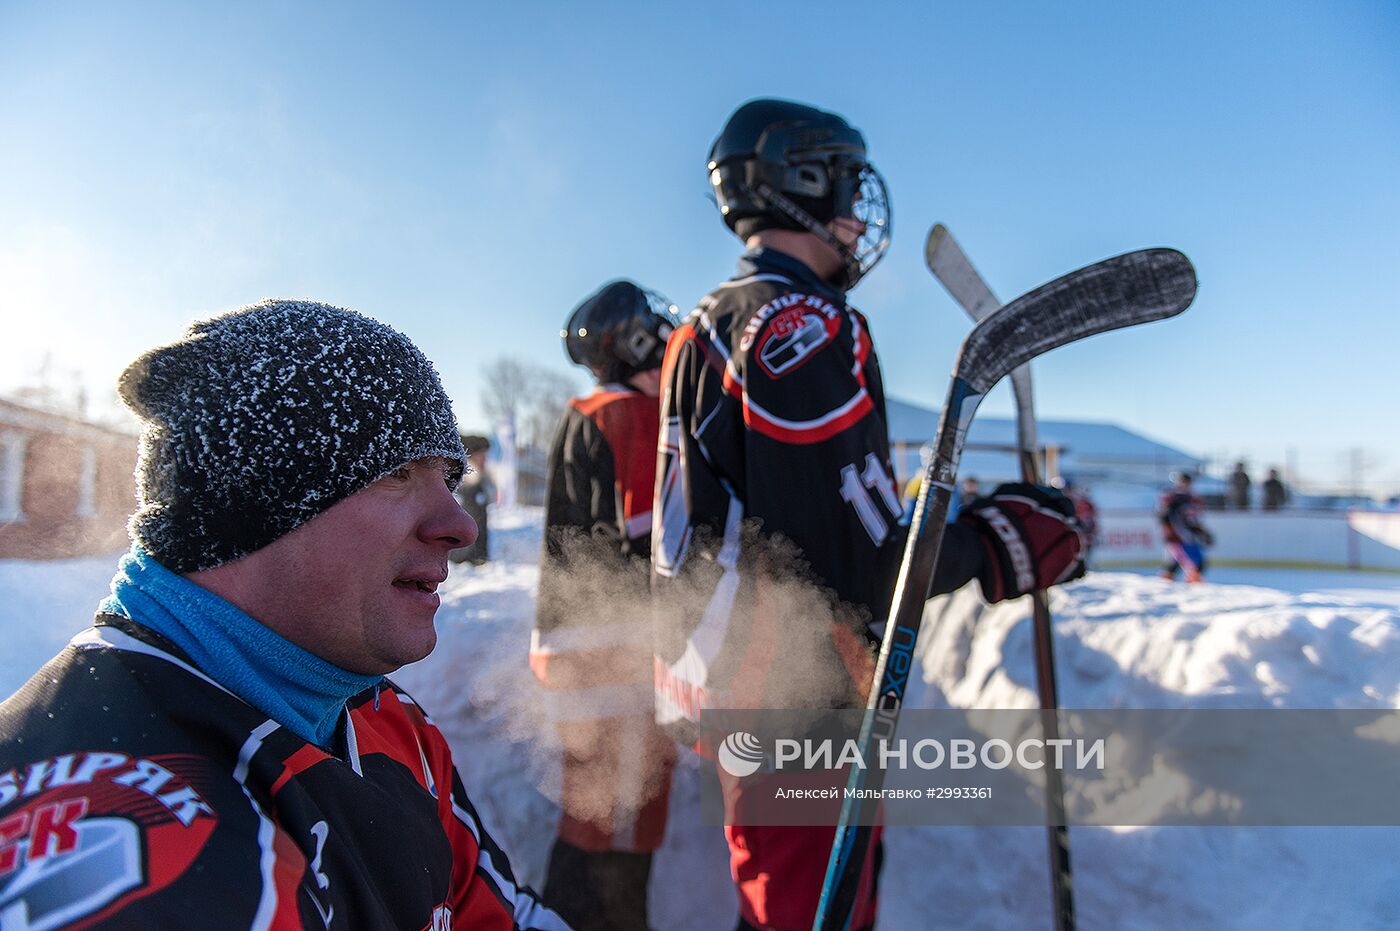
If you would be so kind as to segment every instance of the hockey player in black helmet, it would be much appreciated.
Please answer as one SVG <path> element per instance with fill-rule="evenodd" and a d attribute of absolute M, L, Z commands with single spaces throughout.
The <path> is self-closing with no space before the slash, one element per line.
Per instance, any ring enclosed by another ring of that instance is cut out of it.
<path fill-rule="evenodd" d="M 860 133 L 839 115 L 782 99 L 748 101 L 731 115 L 709 153 L 708 173 L 724 222 L 747 246 L 736 276 L 705 297 L 673 334 L 662 374 L 662 434 L 652 558 L 657 650 L 655 675 L 657 719 L 684 743 L 720 742 L 701 725 L 706 709 L 862 707 L 873 675 L 871 624 L 884 621 L 907 528 L 900 527 L 901 505 L 891 465 L 882 378 L 867 319 L 847 303 L 845 293 L 867 275 L 887 250 L 891 228 L 889 197 Z M 969 505 L 946 533 L 933 592 L 947 592 L 977 576 L 989 601 L 1018 596 L 1025 580 L 1063 579 L 1079 570 L 1070 502 L 1039 486 L 1003 487 Z M 721 768 L 732 873 L 739 891 L 741 928 L 811 929 L 833 835 L 832 826 L 772 827 L 767 816 L 783 773 L 754 774 L 738 780 Z M 870 856 L 850 926 L 867 929 L 874 923 L 878 856 Z M 793 567 L 793 547 L 812 590 L 800 596 L 774 566 Z"/>
<path fill-rule="evenodd" d="M 780 229 L 810 234 L 840 261 L 840 269 L 822 275 L 843 291 L 853 288 L 882 258 L 888 246 L 892 229 L 890 204 L 884 180 L 867 159 L 864 137 L 840 116 L 787 100 L 762 99 L 743 104 L 732 116 L 711 148 L 708 166 L 713 189 L 725 224 L 745 242 L 765 230 Z M 815 271 L 824 272 L 831 260 L 823 255 Z M 791 245 L 792 237 L 778 237 Z"/>
<path fill-rule="evenodd" d="M 600 383 L 624 384 L 639 373 L 659 371 L 667 340 L 676 323 L 674 306 L 657 292 L 647 290 L 628 280 L 618 279 L 604 285 L 574 310 L 561 333 L 570 360 L 591 370 Z"/>
<path fill-rule="evenodd" d="M 530 664 L 544 686 L 563 754 L 560 826 L 547 871 L 544 896 L 578 930 L 647 931 L 647 886 L 652 857 L 664 836 L 674 744 L 656 725 L 652 705 L 652 658 L 647 575 L 659 416 L 659 371 L 675 319 L 670 302 L 626 279 L 606 284 L 574 309 L 561 333 L 569 359 L 591 371 L 599 383 L 589 395 L 569 401 L 550 453 L 543 558 Z"/>

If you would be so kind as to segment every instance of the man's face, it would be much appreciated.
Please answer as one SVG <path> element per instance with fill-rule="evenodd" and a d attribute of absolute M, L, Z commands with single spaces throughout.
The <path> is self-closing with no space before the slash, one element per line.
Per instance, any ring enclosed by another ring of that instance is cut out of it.
<path fill-rule="evenodd" d="M 838 216 L 829 223 L 827 227 L 838 240 L 849 250 L 854 251 L 859 238 L 866 232 L 867 226 L 865 222 L 858 218 L 860 206 L 864 196 L 861 190 L 857 189 L 853 196 L 850 211 L 852 215 L 848 216 Z"/>
<path fill-rule="evenodd" d="M 365 674 L 384 674 L 429 655 L 435 643 L 434 615 L 441 601 L 435 589 L 446 577 L 449 551 L 473 543 L 478 528 L 457 502 L 448 483 L 454 464 L 436 457 L 416 460 L 345 499 L 283 537 L 241 560 L 240 596 L 231 599 L 252 616 L 317 655 L 345 669 Z"/>
<path fill-rule="evenodd" d="M 866 231 L 867 227 L 864 222 L 854 217 L 837 217 L 828 226 L 835 237 L 845 246 L 849 249 L 854 250 L 858 240 Z"/>
<path fill-rule="evenodd" d="M 812 269 L 822 278 L 828 280 L 836 280 L 838 275 L 844 274 L 846 258 L 827 241 L 812 236 L 812 241 L 815 245 L 812 254 L 804 258 Z M 844 246 L 852 252 L 866 227 L 864 223 L 852 217 L 838 217 L 827 224 L 826 229 Z"/>

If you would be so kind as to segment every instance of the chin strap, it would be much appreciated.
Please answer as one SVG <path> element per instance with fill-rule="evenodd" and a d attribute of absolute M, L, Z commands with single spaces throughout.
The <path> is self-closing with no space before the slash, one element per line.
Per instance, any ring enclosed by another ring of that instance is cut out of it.
<path fill-rule="evenodd" d="M 826 227 L 795 203 L 765 182 L 758 182 L 753 191 L 760 200 L 775 208 L 832 248 L 842 260 L 844 271 L 842 280 L 835 282 L 843 291 L 852 289 L 862 276 L 861 265 L 855 254 Z"/>

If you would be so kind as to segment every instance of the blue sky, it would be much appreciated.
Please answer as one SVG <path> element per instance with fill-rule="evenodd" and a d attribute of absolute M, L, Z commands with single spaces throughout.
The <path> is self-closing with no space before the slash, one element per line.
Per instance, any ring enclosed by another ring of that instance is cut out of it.
<path fill-rule="evenodd" d="M 188 320 L 270 296 L 310 297 L 358 308 L 407 331 L 437 363 L 466 427 L 480 426 L 480 366 L 506 353 L 568 370 L 556 333 L 570 307 L 608 277 L 631 276 L 688 306 L 730 272 L 738 249 L 708 199 L 704 155 L 728 112 L 749 96 L 785 96 L 839 111 L 862 129 L 893 194 L 894 242 L 886 260 L 851 296 L 870 317 L 891 394 L 929 405 L 941 402 L 955 347 L 968 324 L 922 266 L 923 237 L 935 220 L 949 224 L 999 295 L 1007 299 L 1073 268 L 1134 248 L 1171 244 L 1193 257 L 1202 283 L 1198 302 L 1184 317 L 1065 349 L 1036 363 L 1038 401 L 1044 417 L 1111 420 L 1195 452 L 1278 464 L 1290 447 L 1305 478 L 1339 478 L 1344 449 L 1365 447 L 1378 491 L 1400 490 L 1400 440 L 1390 428 L 1400 394 L 1400 7 L 1391 2 L 1239 3 L 750 3 L 541 3 L 412 5 L 0 3 L 0 389 L 26 380 L 46 351 L 101 393 L 143 348 L 175 337 Z M 1011 402 L 999 389 L 984 410 L 1007 413 Z"/>

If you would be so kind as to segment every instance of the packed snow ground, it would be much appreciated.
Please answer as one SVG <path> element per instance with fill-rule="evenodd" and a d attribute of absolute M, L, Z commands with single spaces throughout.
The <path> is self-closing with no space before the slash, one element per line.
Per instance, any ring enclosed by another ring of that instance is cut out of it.
<path fill-rule="evenodd" d="M 1222 568 L 1204 585 L 1171 584 L 1142 573 L 1102 572 L 1057 591 L 1054 598 L 1061 697 L 1065 707 L 1391 708 L 1400 706 L 1400 576 Z M 1394 882 L 1394 864 L 1400 861 L 1400 828 L 1075 828 L 1071 833 L 1079 926 L 1086 929 L 1233 928 L 1379 928 L 1400 926 L 1400 886 Z M 523 510 L 492 517 L 493 563 L 481 568 L 456 567 L 443 589 L 439 646 L 432 656 L 395 676 L 429 711 L 452 743 L 469 793 L 524 880 L 538 886 L 556 822 L 557 767 L 526 656 L 533 613 L 540 513 Z M 1050 928 L 1044 834 L 1041 828 L 918 828 L 889 829 L 880 928 Z M 910 707 L 1034 707 L 1029 611 L 1020 603 L 984 610 L 970 590 L 931 605 L 920 647 L 922 686 L 911 686 Z M 116 565 L 114 556 L 52 562 L 0 561 L 0 694 L 8 694 L 88 621 Z M 667 840 L 655 863 L 651 896 L 653 924 L 663 931 L 732 928 L 737 914 L 722 835 L 697 814 L 701 762 L 685 754 L 675 781 Z"/>

